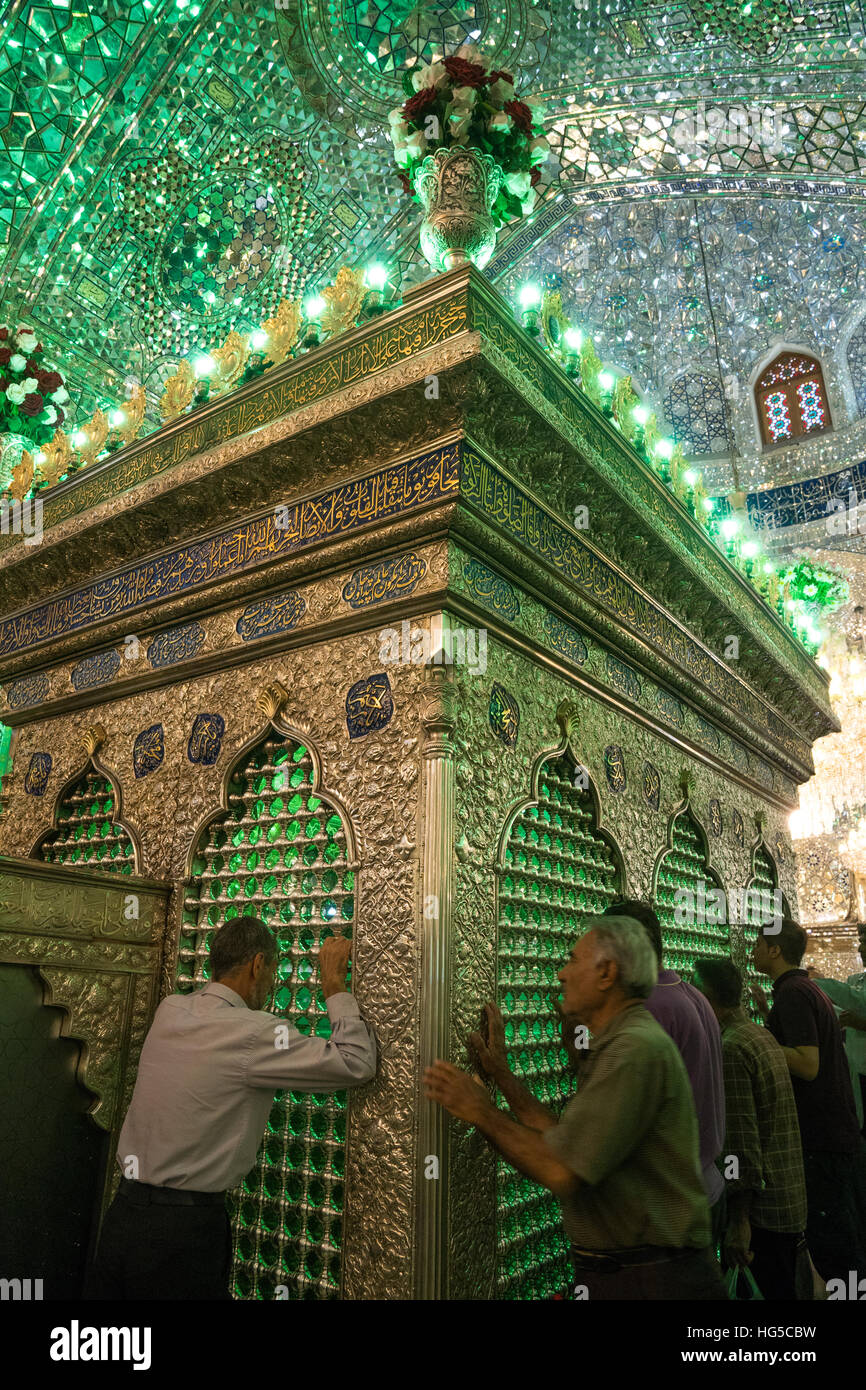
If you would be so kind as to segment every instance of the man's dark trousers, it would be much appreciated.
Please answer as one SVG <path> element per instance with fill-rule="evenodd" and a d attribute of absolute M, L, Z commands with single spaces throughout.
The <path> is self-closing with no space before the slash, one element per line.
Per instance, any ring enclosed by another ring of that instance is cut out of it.
<path fill-rule="evenodd" d="M 122 1179 L 120 1188 L 105 1217 L 96 1258 L 86 1282 L 84 1297 L 91 1300 L 230 1300 L 229 1288 L 232 1248 L 231 1228 L 225 1205 L 225 1194 L 190 1193 L 158 1188 Z"/>

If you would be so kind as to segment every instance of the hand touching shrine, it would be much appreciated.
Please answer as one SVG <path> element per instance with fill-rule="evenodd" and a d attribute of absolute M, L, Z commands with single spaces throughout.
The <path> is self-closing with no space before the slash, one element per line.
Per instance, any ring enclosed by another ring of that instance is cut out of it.
<path fill-rule="evenodd" d="M 477 1125 L 485 1113 L 494 1109 L 481 1082 L 448 1062 L 437 1060 L 433 1065 L 425 1069 L 424 1075 L 425 1091 L 427 1098 L 440 1104 L 456 1118 Z"/>
<path fill-rule="evenodd" d="M 325 999 L 337 993 L 348 992 L 346 977 L 351 954 L 351 941 L 344 937 L 329 937 L 322 941 L 318 957 L 319 972 L 322 989 Z"/>

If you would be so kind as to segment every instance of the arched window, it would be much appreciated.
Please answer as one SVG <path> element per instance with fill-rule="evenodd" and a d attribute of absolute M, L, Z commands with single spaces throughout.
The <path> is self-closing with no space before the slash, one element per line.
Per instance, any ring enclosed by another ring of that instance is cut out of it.
<path fill-rule="evenodd" d="M 783 352 L 760 375 L 755 386 L 755 398 L 765 445 L 771 445 L 817 433 L 832 427 L 821 366 L 817 360 L 800 353 Z"/>
<path fill-rule="evenodd" d="M 118 790 L 108 773 L 91 759 L 84 770 L 70 781 L 62 790 L 55 807 L 52 828 L 40 837 L 30 857 L 50 863 L 127 875 L 136 873 L 136 847 L 125 825 L 118 820 L 119 800 Z"/>
<path fill-rule="evenodd" d="M 709 867 L 706 834 L 687 807 L 676 816 L 670 834 L 670 846 L 660 860 L 656 869 L 655 908 L 661 926 L 665 968 L 674 970 L 690 981 L 696 959 L 702 957 L 727 957 L 730 949 L 726 914 L 719 895 L 721 882 Z"/>

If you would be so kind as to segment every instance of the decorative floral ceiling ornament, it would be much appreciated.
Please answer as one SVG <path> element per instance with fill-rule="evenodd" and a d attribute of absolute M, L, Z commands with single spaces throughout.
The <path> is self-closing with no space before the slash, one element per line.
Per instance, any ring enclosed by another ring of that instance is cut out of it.
<path fill-rule="evenodd" d="M 533 210 L 536 200 L 535 188 L 550 151 L 543 129 L 540 103 L 516 98 L 513 73 L 493 67 L 475 45 L 467 44 L 437 62 L 416 64 L 402 75 L 406 101 L 389 114 L 390 133 L 403 187 L 423 203 L 429 218 L 432 178 L 445 179 L 444 161 L 430 162 L 440 151 L 469 152 L 461 177 L 453 170 L 448 187 L 438 189 L 438 211 L 458 210 L 465 216 L 468 205 L 478 214 L 492 218 L 494 228 Z"/>
<path fill-rule="evenodd" d="M 48 437 L 52 427 L 64 423 L 63 405 L 69 400 L 61 373 L 44 366 L 44 350 L 35 330 L 25 325 L 19 325 L 15 330 L 0 324 L 0 432 L 19 435 L 39 446 Z"/>

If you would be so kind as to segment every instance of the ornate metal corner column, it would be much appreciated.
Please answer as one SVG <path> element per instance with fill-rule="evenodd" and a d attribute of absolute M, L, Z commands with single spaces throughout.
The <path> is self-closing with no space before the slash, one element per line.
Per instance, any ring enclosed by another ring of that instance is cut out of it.
<path fill-rule="evenodd" d="M 446 1112 L 423 1095 L 423 1069 L 436 1059 L 449 1057 L 450 992 L 450 950 L 453 880 L 454 826 L 454 728 L 453 691 L 448 667 L 430 668 L 431 693 L 421 710 L 426 737 L 423 749 L 424 779 L 421 927 L 420 1070 L 418 1081 L 419 1124 L 417 1138 L 417 1230 L 416 1297 L 427 1300 L 448 1298 L 448 1180 L 450 1160 L 449 1118 Z"/>

